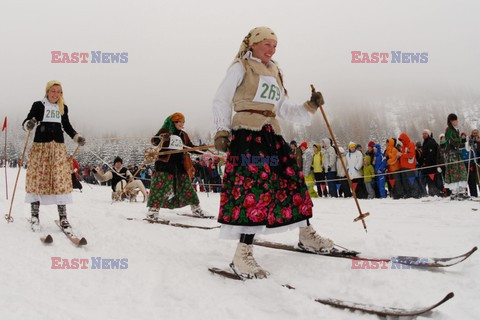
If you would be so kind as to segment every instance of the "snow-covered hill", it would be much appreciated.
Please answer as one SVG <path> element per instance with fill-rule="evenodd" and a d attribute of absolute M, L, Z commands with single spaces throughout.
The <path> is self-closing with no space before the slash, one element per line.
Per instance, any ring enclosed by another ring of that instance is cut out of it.
<path fill-rule="evenodd" d="M 377 319 L 373 316 L 335 309 L 313 302 L 316 297 L 328 297 L 398 307 L 422 306 L 432 304 L 450 291 L 455 291 L 455 298 L 438 308 L 431 316 L 417 319 L 479 319 L 480 253 L 458 265 L 436 271 L 401 269 L 352 270 L 352 260 L 309 255 L 256 247 L 255 256 L 258 262 L 272 273 L 269 279 L 242 282 L 229 280 L 210 274 L 207 270 L 208 266 L 228 267 L 237 243 L 218 239 L 218 230 L 184 229 L 161 225 L 153 225 L 140 221 L 126 221 L 127 217 L 142 218 L 147 211 L 143 203 L 111 203 L 109 187 L 84 185 L 83 192 L 74 192 L 74 204 L 66 206 L 74 231 L 87 237 L 88 245 L 78 249 L 60 232 L 52 221 L 58 217 L 55 206 L 44 206 L 39 209 L 43 232 L 53 234 L 54 244 L 46 246 L 39 241 L 39 235 L 31 232 L 27 220 L 31 208 L 23 202 L 25 173 L 22 169 L 13 208 L 14 223 L 7 224 L 3 217 L 0 223 L 0 319 L 117 319 L 340 319 Z M 396 255 L 439 256 L 454 256 L 465 252 L 480 243 L 480 202 L 453 202 L 437 198 L 428 203 L 421 200 L 365 200 L 360 202 L 362 209 L 372 214 L 367 220 L 368 234 L 364 232 L 361 224 L 351 222 L 358 212 L 352 199 L 314 199 L 314 217 L 312 221 L 316 229 L 346 247 L 358 250 L 368 256 L 390 257 Z M 178 216 L 175 212 L 189 212 L 189 207 L 175 210 L 161 210 L 163 216 L 176 222 L 204 225 L 216 225 L 215 220 L 203 220 Z M 89 259 L 88 269 L 51 269 L 54 257 L 65 259 Z M 92 269 L 92 257 L 104 259 L 128 259 L 127 269 Z M 200 193 L 201 206 L 213 215 L 218 211 L 219 195 Z M 295 230 L 262 238 L 295 245 L 298 235 Z M 8 213 L 9 202 L 5 200 L 4 168 L 0 172 L 1 215 Z M 8 169 L 10 196 L 17 170 Z M 280 287 L 286 283 L 296 287 L 295 291 Z"/>

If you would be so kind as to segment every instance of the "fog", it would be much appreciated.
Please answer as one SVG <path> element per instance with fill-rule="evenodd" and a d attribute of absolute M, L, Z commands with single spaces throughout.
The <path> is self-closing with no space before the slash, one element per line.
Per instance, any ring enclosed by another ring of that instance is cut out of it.
<path fill-rule="evenodd" d="M 168 115 L 177 111 L 186 114 L 186 131 L 209 132 L 211 119 L 211 101 L 244 36 L 255 26 L 269 26 L 277 33 L 279 41 L 275 58 L 283 71 L 290 99 L 299 103 L 309 98 L 311 83 L 324 93 L 328 115 L 341 118 L 343 110 L 356 110 L 356 102 L 380 101 L 394 97 L 401 99 L 439 99 L 471 93 L 478 98 L 478 83 L 480 47 L 480 23 L 478 19 L 480 5 L 478 1 L 314 1 L 192 1 L 60 1 L 27 1 L 3 1 L 0 16 L 0 36 L 2 48 L 0 53 L 2 100 L 0 104 L 0 117 L 9 116 L 10 130 L 20 130 L 20 124 L 27 114 L 33 102 L 42 99 L 47 80 L 58 79 L 63 83 L 64 96 L 74 127 L 88 138 L 103 136 L 148 136 L 156 132 Z M 386 63 L 352 63 L 352 51 L 379 52 L 428 53 L 428 63 L 391 63 L 391 55 Z M 52 63 L 52 51 L 90 53 L 87 63 Z M 91 51 L 128 54 L 128 63 L 91 63 Z"/>

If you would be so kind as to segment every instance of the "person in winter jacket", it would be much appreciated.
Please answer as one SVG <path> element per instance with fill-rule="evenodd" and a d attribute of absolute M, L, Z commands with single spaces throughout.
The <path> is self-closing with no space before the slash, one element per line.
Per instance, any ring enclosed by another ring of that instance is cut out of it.
<path fill-rule="evenodd" d="M 323 196 L 327 197 L 328 193 L 325 182 L 325 174 L 323 170 L 323 155 L 321 145 L 317 144 L 314 144 L 313 147 L 314 152 L 313 159 L 313 171 L 316 183 L 317 188 L 317 192 L 319 196 Z"/>
<path fill-rule="evenodd" d="M 220 199 L 218 222 L 222 224 L 220 231 L 220 237 L 239 240 L 231 266 L 236 273 L 245 278 L 265 278 L 270 274 L 255 261 L 253 254 L 253 240 L 256 234 L 262 234 L 295 227 L 299 227 L 299 246 L 311 251 L 330 250 L 333 246 L 333 241 L 322 237 L 314 230 L 309 221 L 313 213 L 313 205 L 306 186 L 302 169 L 297 164 L 288 144 L 282 136 L 278 118 L 310 126 L 311 117 L 324 102 L 321 93 L 317 92 L 312 93 L 309 101 L 302 104 L 295 104 L 289 101 L 283 82 L 283 76 L 272 58 L 276 51 L 277 35 L 268 27 L 258 27 L 251 30 L 242 40 L 240 48 L 216 94 L 212 105 L 214 138 L 216 150 L 223 151 L 229 150 L 229 157 L 225 166 L 224 185 Z M 244 166 L 232 163 L 246 153 L 256 158 L 270 159 L 266 163 Z"/>
<path fill-rule="evenodd" d="M 339 147 L 340 156 L 337 157 L 337 161 L 336 165 L 337 169 L 337 178 L 339 179 L 336 184 L 340 184 L 340 187 L 338 189 L 338 193 L 339 197 L 352 197 L 352 193 L 350 187 L 350 186 L 346 177 L 346 173 L 341 163 L 341 157 L 343 160 L 344 164 L 346 164 L 346 155 L 347 153 L 343 147 Z"/>
<path fill-rule="evenodd" d="M 332 180 L 336 179 L 337 173 L 337 165 L 336 167 L 337 159 L 337 155 L 330 139 L 325 137 L 322 141 L 322 147 L 324 150 L 324 155 L 323 168 L 326 176 L 328 188 L 329 193 L 331 197 L 338 197 L 338 193 L 336 187 L 336 183 Z"/>
<path fill-rule="evenodd" d="M 396 147 L 396 141 L 392 138 L 388 138 L 387 141 L 385 154 L 387 161 L 388 179 L 391 189 L 391 195 L 393 199 L 398 199 L 403 198 L 404 194 L 403 186 L 401 182 L 400 163 L 399 159 L 401 155 L 400 154 Z"/>
<path fill-rule="evenodd" d="M 470 162 L 467 166 L 468 174 L 468 183 L 470 194 L 470 196 L 474 197 L 478 197 L 478 192 L 477 188 L 479 179 L 480 172 L 477 163 L 479 163 L 477 158 L 479 157 L 480 140 L 479 131 L 476 129 L 472 131 L 472 132 L 469 138 L 468 143 L 469 148 L 470 152 L 469 157 Z"/>
<path fill-rule="evenodd" d="M 416 150 L 414 142 L 410 140 L 407 134 L 404 132 L 400 134 L 398 139 L 402 144 L 402 146 L 400 154 L 400 158 L 401 180 L 402 185 L 405 192 L 405 198 L 409 198 L 412 197 L 416 198 L 420 198 L 420 187 L 417 182 L 416 177 L 415 171 L 411 170 L 416 168 L 416 155 L 415 150 Z"/>
<path fill-rule="evenodd" d="M 364 181 L 368 195 L 368 199 L 374 199 L 375 197 L 375 191 L 372 185 L 372 181 L 374 180 L 375 176 L 374 168 L 372 164 L 371 163 L 371 157 L 367 154 L 364 158 L 364 171 L 363 169 L 364 177 Z"/>
<path fill-rule="evenodd" d="M 85 139 L 73 129 L 68 116 L 69 108 L 65 105 L 62 86 L 59 81 L 53 80 L 47 83 L 44 98 L 40 101 L 34 102 L 26 118 L 22 124 L 26 130 L 31 131 L 36 128 L 33 143 L 29 153 L 26 177 L 26 191 L 25 202 L 31 204 L 31 223 L 33 229 L 39 229 L 39 211 L 40 205 L 57 205 L 61 227 L 67 230 L 71 230 L 71 225 L 67 219 L 66 204 L 73 202 L 72 195 L 71 162 L 64 143 L 64 131 L 68 134 L 73 140 L 81 146 L 85 145 Z"/>
<path fill-rule="evenodd" d="M 365 185 L 363 181 L 363 176 L 361 172 L 363 168 L 363 155 L 356 147 L 357 145 L 353 142 L 349 142 L 349 151 L 346 156 L 346 164 L 347 170 L 358 198 L 362 199 L 366 199 L 368 196 L 367 191 Z"/>
<path fill-rule="evenodd" d="M 458 118 L 454 113 L 448 115 L 447 120 L 447 127 L 445 132 L 446 154 L 446 161 L 445 186 L 452 191 L 451 198 L 453 200 L 461 200 L 469 198 L 467 192 L 467 173 L 465 163 L 461 159 L 461 148 L 463 147 L 462 142 L 458 128 Z"/>
<path fill-rule="evenodd" d="M 72 187 L 75 189 L 79 189 L 81 193 L 82 191 L 82 185 L 79 180 L 79 174 L 80 168 L 78 163 L 75 158 L 71 155 L 70 157 L 72 160 L 72 176 L 71 174 L 72 180 Z"/>
<path fill-rule="evenodd" d="M 313 154 L 312 150 L 308 148 L 308 146 L 307 142 L 302 142 L 300 146 L 302 153 L 303 172 L 310 197 L 313 198 L 318 198 L 318 195 L 314 188 L 315 183 L 315 179 L 312 168 L 313 162 Z"/>
<path fill-rule="evenodd" d="M 432 134 L 429 129 L 424 129 L 422 132 L 423 143 L 422 144 L 423 167 L 427 167 L 422 171 L 425 176 L 429 196 L 441 196 L 443 192 L 442 180 L 441 173 L 441 169 L 438 171 L 439 167 L 434 167 L 438 164 L 437 160 L 437 156 L 439 151 L 439 147 Z"/>
<path fill-rule="evenodd" d="M 378 192 L 380 198 L 384 198 L 388 195 L 385 189 L 385 185 L 386 177 L 385 177 L 387 161 L 381 150 L 380 144 L 375 144 L 373 149 L 374 153 L 374 157 L 373 161 L 375 177 L 375 182 Z"/>

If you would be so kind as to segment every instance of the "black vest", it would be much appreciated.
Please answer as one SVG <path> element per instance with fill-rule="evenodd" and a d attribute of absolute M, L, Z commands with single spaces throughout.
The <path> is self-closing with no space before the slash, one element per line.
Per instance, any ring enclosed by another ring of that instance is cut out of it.
<path fill-rule="evenodd" d="M 118 172 L 114 170 L 112 172 L 112 189 L 115 193 L 116 189 L 115 188 L 118 182 L 119 182 L 122 180 L 127 180 L 126 176 L 127 170 L 124 166 L 123 168 L 121 168 L 119 172 Z"/>

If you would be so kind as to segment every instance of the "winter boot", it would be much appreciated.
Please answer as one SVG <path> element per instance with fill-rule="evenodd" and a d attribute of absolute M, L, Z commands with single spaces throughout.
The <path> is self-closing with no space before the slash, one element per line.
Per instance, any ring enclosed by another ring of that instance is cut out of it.
<path fill-rule="evenodd" d="M 57 207 L 58 209 L 60 221 L 60 225 L 66 233 L 67 232 L 71 232 L 71 226 L 68 220 L 67 219 L 66 205 L 58 205 Z"/>
<path fill-rule="evenodd" d="M 39 210 L 40 202 L 38 201 L 31 203 L 31 221 L 30 219 L 32 230 L 35 231 L 39 231 L 40 227 L 39 220 Z"/>
<path fill-rule="evenodd" d="M 200 217 L 204 217 L 205 215 L 205 213 L 199 205 L 191 205 L 191 208 L 193 215 Z"/>
<path fill-rule="evenodd" d="M 147 219 L 158 219 L 159 212 L 159 208 L 154 207 L 150 207 L 147 214 Z"/>
<path fill-rule="evenodd" d="M 299 241 L 298 246 L 302 249 L 306 251 L 319 252 L 327 252 L 332 249 L 334 245 L 333 241 L 327 238 L 324 238 L 317 234 L 311 225 L 306 227 L 300 227 L 299 234 Z"/>
<path fill-rule="evenodd" d="M 253 256 L 253 246 L 251 243 L 250 245 L 240 242 L 239 242 L 232 262 L 230 266 L 237 275 L 241 277 L 250 279 L 255 278 L 260 279 L 265 278 L 271 274 L 262 268 L 255 260 Z"/>

